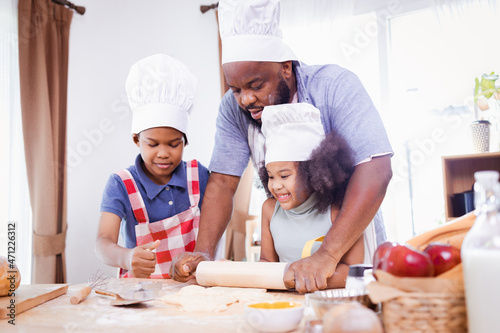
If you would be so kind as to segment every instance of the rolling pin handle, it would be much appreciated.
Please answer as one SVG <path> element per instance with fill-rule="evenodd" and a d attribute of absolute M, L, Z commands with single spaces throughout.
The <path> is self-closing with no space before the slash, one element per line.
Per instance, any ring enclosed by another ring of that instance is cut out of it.
<path fill-rule="evenodd" d="M 75 296 L 71 297 L 70 302 L 70 303 L 74 305 L 78 304 L 89 295 L 91 291 L 91 287 L 89 286 L 85 286 L 79 290 L 78 291 Z"/>

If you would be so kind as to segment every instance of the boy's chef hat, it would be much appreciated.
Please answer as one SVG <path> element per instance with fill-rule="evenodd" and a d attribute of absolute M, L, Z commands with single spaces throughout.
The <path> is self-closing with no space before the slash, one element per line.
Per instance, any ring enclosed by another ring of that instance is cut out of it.
<path fill-rule="evenodd" d="M 325 135 L 320 116 L 320 111 L 312 105 L 307 103 L 291 103 L 264 107 L 262 115 L 262 132 L 266 139 L 265 146 L 266 146 L 265 165 L 272 162 L 283 161 L 304 161 L 308 160 L 313 150 L 319 146 Z"/>
<path fill-rule="evenodd" d="M 133 113 L 132 126 L 132 134 L 137 134 L 146 129 L 157 127 L 173 127 L 186 135 L 188 119 L 193 104 L 197 81 L 184 64 L 170 56 L 163 54 L 157 54 L 145 58 L 139 61 L 132 66 L 126 81 L 126 91 L 129 103 Z"/>
<path fill-rule="evenodd" d="M 298 59 L 287 45 L 283 43 L 281 31 L 279 27 L 280 15 L 280 0 L 220 0 L 218 6 L 219 27 L 222 44 L 222 65 L 229 62 L 248 61 L 280 62 Z"/>

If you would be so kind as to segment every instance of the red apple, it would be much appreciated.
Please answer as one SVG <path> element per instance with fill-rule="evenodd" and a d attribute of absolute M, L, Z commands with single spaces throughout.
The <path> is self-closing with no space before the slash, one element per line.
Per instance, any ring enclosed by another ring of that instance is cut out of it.
<path fill-rule="evenodd" d="M 428 254 L 422 251 L 420 251 L 407 244 L 403 245 L 398 244 L 388 250 L 382 259 L 382 261 L 380 269 L 396 276 L 405 277 L 429 277 L 434 275 L 434 268 L 431 260 Z"/>
<path fill-rule="evenodd" d="M 389 250 L 399 244 L 395 242 L 393 242 L 387 241 L 378 246 L 374 254 L 373 263 L 373 268 L 374 270 L 382 268 L 381 267 L 381 265 L 384 257 L 388 249 Z"/>
<path fill-rule="evenodd" d="M 424 250 L 429 256 L 434 266 L 434 275 L 437 276 L 449 270 L 457 265 L 461 262 L 460 250 L 456 248 L 451 245 L 443 243 L 434 242 L 429 244 Z"/>

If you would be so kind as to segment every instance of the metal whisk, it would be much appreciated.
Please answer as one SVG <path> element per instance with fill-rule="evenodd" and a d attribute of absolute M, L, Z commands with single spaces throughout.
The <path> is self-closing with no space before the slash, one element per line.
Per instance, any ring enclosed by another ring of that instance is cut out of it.
<path fill-rule="evenodd" d="M 109 277 L 105 275 L 106 274 L 99 269 L 96 273 L 92 274 L 90 278 L 89 277 L 88 285 L 93 289 L 95 289 L 106 290 L 109 281 Z"/>
<path fill-rule="evenodd" d="M 91 275 L 86 286 L 82 287 L 70 300 L 71 304 L 75 305 L 79 303 L 87 297 L 90 293 L 92 289 L 96 289 L 103 290 L 107 289 L 109 278 L 99 269 L 97 272 Z"/>

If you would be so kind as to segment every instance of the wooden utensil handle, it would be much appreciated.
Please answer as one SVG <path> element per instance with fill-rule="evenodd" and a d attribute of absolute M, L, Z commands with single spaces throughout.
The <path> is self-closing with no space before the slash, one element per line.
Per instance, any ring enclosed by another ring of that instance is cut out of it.
<path fill-rule="evenodd" d="M 97 290 L 96 288 L 95 292 L 98 294 L 109 296 L 117 297 L 116 296 L 117 294 L 113 292 L 102 290 Z"/>
<path fill-rule="evenodd" d="M 91 287 L 89 286 L 85 286 L 79 290 L 78 291 L 75 296 L 71 297 L 70 302 L 71 304 L 75 305 L 79 303 L 89 295 L 91 291 Z"/>

